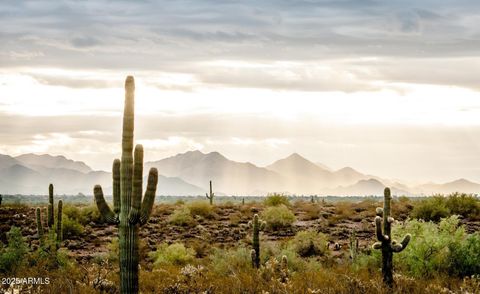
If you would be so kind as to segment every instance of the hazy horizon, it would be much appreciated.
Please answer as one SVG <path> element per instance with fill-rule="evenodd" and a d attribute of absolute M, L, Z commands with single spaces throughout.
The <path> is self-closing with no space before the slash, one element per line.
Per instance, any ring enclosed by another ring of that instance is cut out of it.
<path fill-rule="evenodd" d="M 107 1 L 16 1 L 0 3 L 0 39 L 3 45 L 0 55 L 0 153 L 11 155 L 28 153 L 60 155 L 85 162 L 94 169 L 109 170 L 113 159 L 120 154 L 121 114 L 123 106 L 123 82 L 126 75 L 134 75 L 136 80 L 136 142 L 145 145 L 145 161 L 156 160 L 191 150 L 217 151 L 232 160 L 265 166 L 294 152 L 335 169 L 350 166 L 362 172 L 388 178 L 419 182 L 444 182 L 462 178 L 480 182 L 480 88 L 476 80 L 479 64 L 480 18 L 475 14 L 480 5 L 469 1 L 421 1 L 360 2 L 352 1 L 276 1 L 231 3 L 211 1 L 151 2 L 120 2 L 113 6 Z"/>

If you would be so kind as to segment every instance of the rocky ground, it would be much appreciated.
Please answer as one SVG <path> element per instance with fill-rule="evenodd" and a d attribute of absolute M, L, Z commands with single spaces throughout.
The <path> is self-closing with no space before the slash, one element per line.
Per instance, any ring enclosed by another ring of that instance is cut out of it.
<path fill-rule="evenodd" d="M 174 209 L 174 205 L 157 205 L 148 224 L 140 230 L 141 245 L 148 251 L 155 250 L 156 246 L 163 242 L 171 243 L 176 242 L 182 242 L 188 245 L 203 246 L 230 247 L 237 246 L 242 243 L 249 244 L 250 240 L 248 224 L 254 213 L 261 213 L 262 205 L 249 204 L 245 205 L 225 205 L 215 206 L 214 215 L 211 219 L 197 218 L 195 225 L 185 227 L 168 224 L 168 217 Z M 291 228 L 277 231 L 267 231 L 263 233 L 263 240 L 283 240 L 293 237 L 297 231 L 309 229 L 313 229 L 328 234 L 330 241 L 330 247 L 335 257 L 347 253 L 350 234 L 354 228 L 361 248 L 367 248 L 374 238 L 374 209 L 367 209 L 363 207 L 355 208 L 351 212 L 345 211 L 334 205 L 325 205 L 317 204 L 318 208 L 314 214 L 303 209 L 306 205 L 293 205 L 292 209 L 296 216 L 297 220 Z M 106 224 L 91 222 L 85 226 L 84 232 L 79 236 L 64 239 L 63 245 L 78 262 L 85 262 L 97 255 L 109 251 L 108 246 L 117 235 L 117 228 Z M 4 244 L 6 240 L 6 234 L 12 225 L 20 228 L 31 248 L 35 248 L 39 245 L 35 219 L 35 207 L 24 206 L 2 207 L 0 209 L 0 239 Z M 475 222 L 464 220 L 468 233 L 480 230 L 480 221 Z M 404 214 L 399 220 L 406 218 Z"/>

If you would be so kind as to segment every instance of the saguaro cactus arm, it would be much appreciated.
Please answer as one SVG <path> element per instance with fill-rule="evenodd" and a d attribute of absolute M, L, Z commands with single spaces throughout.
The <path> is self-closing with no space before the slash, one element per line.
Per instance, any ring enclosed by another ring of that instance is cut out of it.
<path fill-rule="evenodd" d="M 113 163 L 112 169 L 113 189 L 113 190 L 114 212 L 117 217 L 120 212 L 120 166 L 121 164 L 120 159 L 115 159 Z"/>
<path fill-rule="evenodd" d="M 134 157 L 133 179 L 132 194 L 131 208 L 129 214 L 129 221 L 131 224 L 135 224 L 139 221 L 140 215 L 141 204 L 142 196 L 142 192 L 143 186 L 142 188 L 143 174 L 143 146 L 139 144 L 135 146 Z"/>
<path fill-rule="evenodd" d="M 112 211 L 106 202 L 103 193 L 102 188 L 99 184 L 94 187 L 94 192 L 95 202 L 100 213 L 106 222 L 113 224 L 114 224 L 118 223 L 118 219 L 114 213 Z"/>
<path fill-rule="evenodd" d="M 140 217 L 140 225 L 142 225 L 146 223 L 150 217 L 154 202 L 157 185 L 158 179 L 158 172 L 156 168 L 151 168 L 149 172 L 147 187 L 142 204 L 141 212 Z"/>

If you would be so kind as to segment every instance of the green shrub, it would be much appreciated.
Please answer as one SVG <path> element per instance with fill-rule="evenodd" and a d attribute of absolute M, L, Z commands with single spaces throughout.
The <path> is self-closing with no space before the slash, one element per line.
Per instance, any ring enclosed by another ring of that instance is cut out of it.
<path fill-rule="evenodd" d="M 70 238 L 79 236 L 84 233 L 84 229 L 83 225 L 79 223 L 76 219 L 71 218 L 68 216 L 64 216 L 62 220 L 62 224 L 63 234 L 64 238 Z"/>
<path fill-rule="evenodd" d="M 0 250 L 0 272 L 5 273 L 15 273 L 18 268 L 23 264 L 25 256 L 27 252 L 27 246 L 21 233 L 20 228 L 12 226 L 10 230 L 7 234 L 8 246 Z"/>
<path fill-rule="evenodd" d="M 265 198 L 264 203 L 267 206 L 277 206 L 281 205 L 290 206 L 290 203 L 288 197 L 284 195 L 273 193 L 275 194 L 270 194 Z"/>
<path fill-rule="evenodd" d="M 436 195 L 438 196 L 433 196 L 420 201 L 416 202 L 412 211 L 412 217 L 417 219 L 421 219 L 425 221 L 433 221 L 438 222 L 442 218 L 448 217 L 452 214 L 447 206 L 447 202 L 444 196 Z"/>
<path fill-rule="evenodd" d="M 480 201 L 473 195 L 455 193 L 446 197 L 439 195 L 433 196 L 420 201 L 416 202 L 413 210 L 411 214 L 413 218 L 422 219 L 426 221 L 433 221 L 437 222 L 441 219 L 453 215 L 462 215 L 460 216 L 476 219 L 480 218 Z"/>
<path fill-rule="evenodd" d="M 194 224 L 195 222 L 188 207 L 182 207 L 177 209 L 169 216 L 168 221 L 169 223 L 180 226 L 190 226 Z"/>
<path fill-rule="evenodd" d="M 326 247 L 327 243 L 327 239 L 325 235 L 321 233 L 317 232 L 313 230 L 308 230 L 306 231 L 301 231 L 297 233 L 293 240 L 290 241 L 289 247 L 293 249 L 298 255 L 302 257 L 319 256 L 323 256 L 328 252 Z"/>
<path fill-rule="evenodd" d="M 478 218 L 480 217 L 480 202 L 477 198 L 472 195 L 455 193 L 448 196 L 446 200 L 446 207 L 450 210 L 451 214 L 460 215 L 465 217 Z"/>
<path fill-rule="evenodd" d="M 470 276 L 476 274 L 480 274 L 480 233 L 478 232 L 468 236 L 463 240 L 457 243 L 449 244 L 450 255 L 449 256 L 449 273 L 458 276 L 463 277 Z"/>
<path fill-rule="evenodd" d="M 86 225 L 92 222 L 97 223 L 103 223 L 103 220 L 101 215 L 96 205 L 88 205 L 90 206 L 83 207 L 81 208 L 80 213 L 80 217 L 78 220 L 82 225 Z"/>
<path fill-rule="evenodd" d="M 204 218 L 210 219 L 214 217 L 213 207 L 206 201 L 194 201 L 189 203 L 188 202 L 187 206 L 190 211 L 190 212 L 193 217 L 197 216 L 200 216 Z"/>
<path fill-rule="evenodd" d="M 226 274 L 228 275 L 243 271 L 252 268 L 251 261 L 250 249 L 242 246 L 234 249 L 229 250 L 214 248 L 213 252 L 210 256 L 211 264 L 213 271 L 218 274 Z"/>
<path fill-rule="evenodd" d="M 151 258 L 153 258 L 155 266 L 166 265 L 177 265 L 181 266 L 191 262 L 194 260 L 195 252 L 192 248 L 187 248 L 181 243 L 176 243 L 169 245 L 167 243 L 163 243 L 158 246 L 157 251 L 153 252 L 149 254 Z"/>
<path fill-rule="evenodd" d="M 415 277 L 430 277 L 439 272 L 443 272 L 447 271 L 448 267 L 449 248 L 463 240 L 465 233 L 463 226 L 459 226 L 459 220 L 457 216 L 452 216 L 441 220 L 439 224 L 431 222 L 425 222 L 421 220 L 411 220 L 406 222 L 401 226 L 394 226 L 392 231 L 395 238 L 398 239 L 407 233 L 412 235 L 409 246 L 402 252 L 394 255 L 394 264 L 399 267 L 408 272 Z"/>
<path fill-rule="evenodd" d="M 286 205 L 280 204 L 282 205 L 268 207 L 264 210 L 262 214 L 262 218 L 267 224 L 267 228 L 271 230 L 275 230 L 290 227 L 296 220 L 294 215 Z"/>

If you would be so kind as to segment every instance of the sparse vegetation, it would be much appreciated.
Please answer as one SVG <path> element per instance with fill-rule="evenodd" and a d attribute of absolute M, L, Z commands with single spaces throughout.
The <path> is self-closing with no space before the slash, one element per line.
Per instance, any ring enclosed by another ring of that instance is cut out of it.
<path fill-rule="evenodd" d="M 422 219 L 426 221 L 433 221 L 437 222 L 441 219 L 453 215 L 459 215 L 463 217 L 467 217 L 475 220 L 480 219 L 480 200 L 476 197 L 472 195 L 455 193 L 447 196 L 437 195 L 425 199 L 415 203 L 412 213 L 412 218 Z"/>
<path fill-rule="evenodd" d="M 174 225 L 181 226 L 190 226 L 194 224 L 195 222 L 192 216 L 192 214 L 189 208 L 184 206 L 182 207 L 177 209 L 169 216 L 168 221 L 168 222 Z"/>
<path fill-rule="evenodd" d="M 214 293 L 310 293 L 386 293 L 379 270 L 382 265 L 381 251 L 370 249 L 375 237 L 374 217 L 375 209 L 381 202 L 371 199 L 322 205 L 305 200 L 292 202 L 290 207 L 283 205 L 267 206 L 263 203 L 247 203 L 218 201 L 218 205 L 212 206 L 203 198 L 186 199 L 184 203 L 158 204 L 153 209 L 154 221 L 139 238 L 139 291 L 147 293 L 196 293 L 203 291 Z M 119 239 L 111 236 L 112 228 L 92 219 L 90 206 L 70 205 L 63 206 L 63 227 L 65 244 L 55 251 L 57 242 L 49 236 L 54 232 L 45 229 L 44 243 L 40 246 L 36 237 L 22 238 L 26 247 L 22 258 L 4 259 L 19 262 L 12 271 L 17 275 L 44 274 L 54 279 L 50 285 L 37 286 L 33 288 L 62 293 L 73 287 L 81 293 L 95 293 L 105 289 L 119 290 Z M 393 256 L 395 275 L 394 293 L 440 293 L 445 289 L 458 293 L 465 291 L 475 292 L 480 282 L 474 275 L 478 275 L 480 238 L 478 234 L 467 234 L 467 227 L 461 225 L 459 217 L 451 216 L 436 223 L 415 219 L 391 222 L 391 239 L 398 239 L 409 233 L 413 236 L 409 245 L 400 253 Z M 259 224 L 263 219 L 268 229 L 258 234 L 259 248 L 259 268 L 252 268 L 253 230 L 246 225 L 255 213 L 259 215 Z M 392 215 L 401 212 L 407 215 L 416 202 L 403 197 L 391 200 Z M 0 208 L 3 212 L 13 208 L 27 214 L 35 233 L 34 211 L 27 206 L 8 206 Z M 351 259 L 350 240 L 354 228 L 357 242 L 356 258 Z M 319 218 L 304 217 L 312 206 Z M 4 264 L 3 253 L 11 246 L 5 245 L 0 250 L 0 263 Z M 98 252 L 85 257 L 84 252 Z M 470 226 L 469 218 L 461 221 Z M 341 218 L 336 215 L 337 211 L 343 212 Z M 295 214 L 301 221 L 295 223 Z M 81 225 L 83 233 L 76 230 Z"/>
<path fill-rule="evenodd" d="M 291 227 L 296 220 L 295 216 L 292 212 L 286 205 L 280 204 L 281 205 L 268 207 L 264 210 L 262 214 L 262 218 L 266 221 L 267 229 L 272 230 L 276 230 Z"/>
<path fill-rule="evenodd" d="M 195 257 L 195 252 L 192 248 L 187 248 L 181 243 L 175 243 L 170 245 L 163 243 L 158 246 L 157 251 L 151 252 L 150 256 L 153 258 L 155 266 L 170 265 L 177 265 L 182 266 L 188 263 L 193 261 Z"/>
<path fill-rule="evenodd" d="M 265 198 L 264 203 L 265 206 L 279 206 L 281 205 L 290 206 L 290 202 L 287 196 L 286 195 L 274 193 L 275 194 L 270 194 Z"/>

